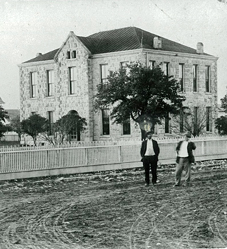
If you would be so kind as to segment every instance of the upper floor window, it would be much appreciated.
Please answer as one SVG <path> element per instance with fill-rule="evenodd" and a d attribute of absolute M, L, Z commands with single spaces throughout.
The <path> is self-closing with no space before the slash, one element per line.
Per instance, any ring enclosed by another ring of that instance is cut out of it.
<path fill-rule="evenodd" d="M 179 64 L 179 77 L 180 89 L 183 93 L 184 89 L 184 64 Z"/>
<path fill-rule="evenodd" d="M 107 109 L 102 109 L 102 135 L 109 135 L 110 133 L 110 119 L 109 110 Z"/>
<path fill-rule="evenodd" d="M 198 66 L 197 65 L 193 65 L 193 92 L 197 92 L 198 90 L 198 86 L 197 82 L 198 84 L 197 79 L 198 81 L 197 77 L 198 71 L 197 73 L 198 69 Z"/>
<path fill-rule="evenodd" d="M 54 70 L 48 70 L 47 73 L 47 96 L 52 96 L 54 93 Z"/>
<path fill-rule="evenodd" d="M 124 121 L 122 125 L 123 131 L 123 135 L 130 135 L 131 133 L 130 118 L 128 118 L 128 119 Z"/>
<path fill-rule="evenodd" d="M 109 74 L 108 70 L 107 66 L 108 68 L 108 64 L 103 64 L 101 65 L 100 65 L 101 81 L 102 84 L 107 84 L 107 78 Z"/>
<path fill-rule="evenodd" d="M 49 123 L 49 134 L 52 135 L 53 133 L 53 122 L 54 124 L 53 117 L 53 111 L 48 111 L 47 115 L 48 113 L 48 118 L 47 116 Z"/>
<path fill-rule="evenodd" d="M 69 94 L 75 94 L 76 92 L 76 82 L 77 76 L 76 78 L 77 74 L 76 71 L 76 67 L 70 67 L 69 70 Z"/>
<path fill-rule="evenodd" d="M 169 74 L 169 62 L 164 62 L 163 65 L 163 71 L 166 76 L 170 75 Z"/>
<path fill-rule="evenodd" d="M 76 57 L 76 50 L 72 50 L 74 51 L 67 51 L 67 59 L 77 58 Z"/>
<path fill-rule="evenodd" d="M 149 65 L 148 65 L 150 69 L 154 69 L 155 67 L 155 61 L 151 60 L 149 61 Z"/>
<path fill-rule="evenodd" d="M 126 74 L 127 74 L 131 71 L 130 70 L 127 66 L 129 62 L 127 61 L 122 62 L 120 63 L 121 69 L 125 69 L 126 70 Z"/>
<path fill-rule="evenodd" d="M 205 66 L 205 84 L 206 92 L 210 92 L 210 66 Z"/>
<path fill-rule="evenodd" d="M 76 50 L 72 51 L 72 58 L 76 58 L 76 51 L 74 51 Z"/>
<path fill-rule="evenodd" d="M 31 98 L 33 98 L 37 97 L 37 72 L 31 72 L 30 77 L 30 94 Z"/>

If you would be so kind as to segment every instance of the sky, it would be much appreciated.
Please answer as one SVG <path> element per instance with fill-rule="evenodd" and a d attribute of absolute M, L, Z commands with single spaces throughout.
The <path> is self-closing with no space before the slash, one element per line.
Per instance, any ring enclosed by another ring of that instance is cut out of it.
<path fill-rule="evenodd" d="M 19 70 L 18 65 L 25 61 L 34 58 L 38 52 L 42 53 L 46 53 L 60 47 L 66 39 L 71 30 L 78 36 L 87 36 L 94 33 L 102 31 L 127 27 L 134 26 L 193 48 L 196 48 L 197 41 L 204 43 L 204 52 L 212 55 L 218 57 L 218 100 L 222 99 L 227 92 L 227 8 L 227 0 L 113 0 L 7 0 L 0 0 L 0 92 L 0 96 L 5 103 L 3 109 L 19 109 L 20 105 L 19 88 Z"/>

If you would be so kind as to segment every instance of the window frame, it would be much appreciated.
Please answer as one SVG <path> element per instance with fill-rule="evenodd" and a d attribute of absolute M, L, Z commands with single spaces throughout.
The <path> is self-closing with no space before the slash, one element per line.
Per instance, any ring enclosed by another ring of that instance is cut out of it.
<path fill-rule="evenodd" d="M 131 135 L 131 127 L 130 116 L 129 118 L 125 120 L 122 124 L 122 135 L 125 135 L 123 136 L 127 135 Z"/>
<path fill-rule="evenodd" d="M 193 80 L 193 92 L 198 92 L 198 65 L 197 64 L 193 64 L 192 72 Z"/>
<path fill-rule="evenodd" d="M 54 70 L 52 69 L 48 70 L 47 71 L 47 97 L 50 97 L 54 95 Z M 50 76 L 50 71 L 52 75 L 51 76 L 51 78 Z M 53 80 L 51 81 L 50 82 L 50 78 Z"/>
<path fill-rule="evenodd" d="M 185 69 L 184 63 L 179 63 L 179 76 L 180 88 L 181 92 L 184 92 L 185 91 L 184 84 L 184 67 Z"/>
<path fill-rule="evenodd" d="M 148 66 L 150 69 L 154 69 L 155 67 L 155 63 L 157 62 L 153 60 L 149 60 L 148 65 Z"/>
<path fill-rule="evenodd" d="M 163 62 L 163 71 L 166 76 L 169 76 L 169 64 L 171 63 L 167 62 Z"/>
<path fill-rule="evenodd" d="M 30 97 L 32 98 L 36 98 L 37 96 L 37 88 L 38 78 L 38 74 L 35 70 L 34 72 L 30 72 Z"/>
<path fill-rule="evenodd" d="M 102 128 L 102 135 L 105 136 L 109 136 L 110 134 L 110 118 L 109 109 L 101 109 Z"/>
<path fill-rule="evenodd" d="M 54 111 L 47 111 L 47 117 L 49 124 L 49 135 L 53 135 L 53 131 L 54 117 Z"/>
<path fill-rule="evenodd" d="M 205 90 L 208 94 L 209 93 L 211 92 L 210 77 L 210 67 L 211 66 L 207 65 L 205 67 Z"/>
<path fill-rule="evenodd" d="M 211 113 L 212 115 L 212 110 L 210 106 L 207 106 L 206 109 L 206 132 L 212 132 L 212 117 Z"/>
<path fill-rule="evenodd" d="M 69 95 L 74 95 L 76 92 L 76 85 L 77 81 L 76 74 L 77 76 L 76 67 L 69 67 Z M 74 72 L 74 74 L 71 73 Z M 73 74 L 73 79 L 72 77 Z"/>

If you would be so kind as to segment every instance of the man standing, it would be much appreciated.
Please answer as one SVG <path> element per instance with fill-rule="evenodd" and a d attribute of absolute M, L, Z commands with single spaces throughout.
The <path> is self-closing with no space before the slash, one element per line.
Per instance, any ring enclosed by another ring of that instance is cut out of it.
<path fill-rule="evenodd" d="M 155 184 L 156 184 L 157 180 L 157 168 L 158 156 L 160 152 L 160 150 L 157 141 L 153 140 L 152 137 L 153 133 L 150 131 L 146 133 L 147 138 L 146 140 L 142 142 L 142 144 L 140 152 L 142 158 L 141 161 L 143 162 L 143 166 L 145 171 L 145 178 L 146 186 L 149 186 L 150 182 L 149 171 L 151 167 L 152 177 L 152 183 Z"/>
<path fill-rule="evenodd" d="M 181 178 L 182 172 L 184 169 L 186 171 L 185 178 L 186 186 L 189 186 L 190 182 L 191 174 L 191 164 L 195 162 L 195 161 L 192 150 L 195 150 L 196 148 L 195 144 L 188 140 L 192 137 L 191 136 L 188 132 L 185 136 L 185 140 L 181 141 L 177 144 L 176 150 L 177 154 L 176 163 L 175 185 L 173 186 L 180 186 L 181 182 Z"/>

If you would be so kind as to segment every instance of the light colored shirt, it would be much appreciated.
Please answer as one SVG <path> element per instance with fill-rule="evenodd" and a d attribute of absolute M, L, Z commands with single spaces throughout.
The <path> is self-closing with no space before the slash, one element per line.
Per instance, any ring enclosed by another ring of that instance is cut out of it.
<path fill-rule="evenodd" d="M 178 156 L 181 157 L 188 157 L 188 155 L 189 157 L 187 148 L 188 144 L 188 141 L 183 141 L 181 144 L 180 149 L 178 153 Z"/>
<path fill-rule="evenodd" d="M 154 152 L 152 139 L 148 139 L 147 142 L 147 146 L 145 154 L 145 156 L 153 156 L 156 154 Z"/>

